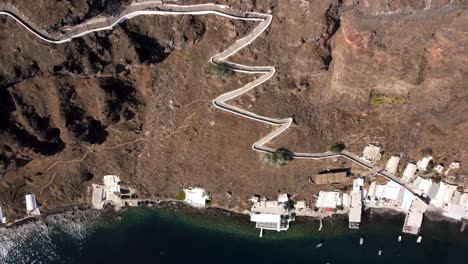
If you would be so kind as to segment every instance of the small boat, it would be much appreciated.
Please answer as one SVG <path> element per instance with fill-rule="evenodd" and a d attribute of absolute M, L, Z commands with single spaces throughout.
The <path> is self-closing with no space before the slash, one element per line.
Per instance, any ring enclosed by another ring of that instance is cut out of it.
<path fill-rule="evenodd" d="M 419 243 L 422 241 L 422 236 L 420 236 L 418 237 L 416 242 Z"/>
<path fill-rule="evenodd" d="M 379 250 L 378 253 L 379 256 L 383 255 L 382 254 L 382 250 Z"/>
<path fill-rule="evenodd" d="M 323 246 L 323 244 L 322 243 L 318 243 L 316 246 L 316 248 L 319 248 Z"/>
<path fill-rule="evenodd" d="M 363 245 L 364 241 L 364 239 L 362 236 L 360 239 L 360 243 L 359 241 L 360 245 Z"/>
<path fill-rule="evenodd" d="M 398 237 L 398 242 L 401 242 L 402 238 L 400 234 Z"/>

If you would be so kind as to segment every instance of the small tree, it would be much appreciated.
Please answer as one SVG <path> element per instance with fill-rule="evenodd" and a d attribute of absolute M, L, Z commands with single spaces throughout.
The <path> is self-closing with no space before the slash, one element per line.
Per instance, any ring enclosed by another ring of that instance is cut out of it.
<path fill-rule="evenodd" d="M 427 167 L 426 171 L 429 172 L 430 172 L 434 169 L 435 165 L 435 162 L 432 160 L 430 160 Z"/>
<path fill-rule="evenodd" d="M 229 68 L 226 64 L 222 63 L 218 64 L 210 64 L 208 67 L 207 72 L 218 77 L 223 78 L 232 76 L 234 73 L 234 71 Z"/>
<path fill-rule="evenodd" d="M 338 142 L 336 143 L 330 147 L 330 151 L 334 153 L 341 153 L 346 147 L 344 143 L 342 142 Z"/>
<path fill-rule="evenodd" d="M 185 192 L 183 191 L 179 191 L 175 198 L 176 200 L 180 200 L 181 201 L 185 200 Z"/>
<path fill-rule="evenodd" d="M 282 166 L 286 165 L 291 161 L 294 159 L 294 154 L 290 151 L 284 148 L 276 149 L 273 153 L 269 153 L 265 154 L 264 159 L 263 157 L 264 162 L 271 166 L 279 167 Z"/>

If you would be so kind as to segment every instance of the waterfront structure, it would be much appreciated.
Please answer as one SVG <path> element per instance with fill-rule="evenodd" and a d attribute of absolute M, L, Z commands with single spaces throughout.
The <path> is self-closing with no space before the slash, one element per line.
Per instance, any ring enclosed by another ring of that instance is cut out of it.
<path fill-rule="evenodd" d="M 289 201 L 287 194 L 279 194 L 277 201 L 268 201 L 264 196 L 252 204 L 250 220 L 256 223 L 256 228 L 262 229 L 261 230 L 260 236 L 262 236 L 264 230 L 275 230 L 279 232 L 284 231 L 289 229 L 289 223 L 295 220 L 295 213 L 294 209 Z M 305 207 L 305 200 L 303 204 L 300 205 Z"/>
<path fill-rule="evenodd" d="M 338 208 L 336 207 L 342 206 L 342 196 L 340 192 L 334 191 L 329 192 L 321 191 L 320 190 L 318 198 L 316 202 L 316 207 L 320 209 L 324 209 L 329 212 L 333 212 Z"/>
<path fill-rule="evenodd" d="M 446 209 L 444 210 L 443 215 L 452 219 L 460 221 L 463 217 L 468 216 L 467 210 L 466 206 L 465 206 L 458 204 L 449 203 Z"/>
<path fill-rule="evenodd" d="M 342 204 L 344 208 L 348 208 L 350 207 L 351 197 L 350 199 L 350 194 L 344 193 L 343 192 L 343 196 L 342 200 L 343 200 Z"/>
<path fill-rule="evenodd" d="M 93 184 L 92 186 L 93 190 L 92 195 L 92 205 L 94 208 L 99 210 L 104 208 L 104 206 L 109 204 L 114 206 L 115 210 L 119 210 L 124 206 L 124 202 L 122 201 L 121 196 L 120 178 L 115 175 L 105 175 L 103 178 L 103 185 Z"/>
<path fill-rule="evenodd" d="M 191 187 L 187 189 L 183 189 L 183 190 L 185 194 L 185 199 L 184 201 L 189 204 L 198 207 L 203 207 L 206 205 L 206 201 L 211 199 L 210 198 L 206 192 L 205 189 L 196 187 L 197 188 L 191 188 Z"/>
<path fill-rule="evenodd" d="M 363 152 L 363 156 L 362 158 L 372 163 L 377 161 L 380 160 L 382 156 L 381 151 L 381 147 L 371 144 L 370 144 L 366 146 Z"/>
<path fill-rule="evenodd" d="M 415 175 L 416 175 L 417 167 L 415 164 L 410 163 L 409 162 L 405 168 L 404 173 L 403 171 L 402 181 L 406 183 L 412 180 Z"/>
<path fill-rule="evenodd" d="M 39 206 L 38 206 L 36 198 L 34 194 L 29 194 L 25 196 L 26 204 L 26 208 L 27 214 L 31 216 L 35 216 L 40 215 L 40 213 Z"/>
<path fill-rule="evenodd" d="M 427 170 L 428 164 L 429 166 L 430 161 L 434 160 L 433 159 L 431 156 L 428 156 L 424 157 L 420 160 L 417 163 L 417 168 L 422 171 L 426 172 Z"/>
<path fill-rule="evenodd" d="M 357 191 L 362 190 L 362 188 L 364 185 L 364 179 L 362 178 L 358 178 L 353 180 L 353 191 Z"/>
<path fill-rule="evenodd" d="M 2 209 L 2 207 L 0 207 L 0 223 L 2 224 L 6 224 L 6 216 Z"/>
<path fill-rule="evenodd" d="M 305 200 L 300 200 L 298 201 L 297 201 L 294 207 L 297 210 L 302 210 L 308 208 Z"/>
<path fill-rule="evenodd" d="M 349 199 L 349 210 L 348 214 L 349 220 L 349 228 L 352 229 L 359 229 L 359 227 L 361 220 L 362 209 L 363 193 L 364 179 L 362 178 L 358 178 L 353 180 L 353 189 L 350 194 Z M 344 198 L 343 200 L 343 205 L 344 203 Z"/>
<path fill-rule="evenodd" d="M 395 175 L 396 172 L 400 161 L 400 157 L 398 156 L 391 156 L 391 157 L 388 161 L 385 168 L 386 171 L 393 175 Z"/>
<path fill-rule="evenodd" d="M 408 211 L 410 208 L 413 202 L 416 197 L 409 191 L 405 189 L 405 192 L 404 192 L 402 201 L 400 205 L 400 208 L 406 211 Z"/>
<path fill-rule="evenodd" d="M 366 202 L 372 204 L 374 204 L 376 201 L 376 194 L 377 186 L 376 182 L 371 182 L 370 186 L 367 192 Z"/>
<path fill-rule="evenodd" d="M 351 193 L 350 198 L 349 219 L 349 228 L 352 229 L 359 229 L 360 221 L 361 223 L 362 205 L 362 195 L 361 190 L 357 191 L 353 190 Z"/>
<path fill-rule="evenodd" d="M 427 209 L 428 205 L 420 199 L 416 198 L 417 199 L 414 199 L 412 203 L 408 213 L 407 213 L 402 231 L 405 233 L 417 235 L 419 232 L 422 224 L 423 216 Z"/>
<path fill-rule="evenodd" d="M 327 173 L 323 173 L 315 175 L 312 177 L 312 181 L 316 184 L 318 185 L 331 184 L 343 183 L 348 181 L 347 173 L 345 172 L 336 172 L 332 173 L 331 172 Z"/>
<path fill-rule="evenodd" d="M 396 200 L 397 202 L 398 195 L 400 191 L 401 186 L 400 185 L 393 181 L 389 181 L 385 186 L 384 184 L 384 188 L 382 196 L 381 203 L 385 204 L 386 205 L 395 205 Z"/>

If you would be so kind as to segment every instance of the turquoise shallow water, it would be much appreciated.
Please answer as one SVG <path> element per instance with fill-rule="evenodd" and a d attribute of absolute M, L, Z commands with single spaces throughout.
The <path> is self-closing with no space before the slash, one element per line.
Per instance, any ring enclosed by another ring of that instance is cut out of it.
<path fill-rule="evenodd" d="M 273 232 L 266 232 L 264 238 L 258 238 L 258 232 L 245 216 L 228 216 L 217 211 L 203 211 L 180 209 L 133 209 L 118 214 L 110 213 L 89 220 L 85 214 L 77 224 L 75 220 L 64 221 L 58 216 L 46 226 L 37 224 L 26 232 L 21 229 L 20 242 L 12 244 L 7 251 L 3 250 L 3 262 L 8 263 L 182 263 L 188 261 L 196 263 L 395 263 L 468 263 L 468 234 L 459 232 L 459 224 L 425 221 L 423 229 L 424 241 L 420 244 L 415 243 L 416 237 L 404 235 L 401 243 L 396 242 L 401 229 L 402 216 L 384 216 L 375 214 L 357 231 L 348 230 L 345 220 L 334 219 L 333 223 L 327 222 L 321 232 L 317 231 L 318 221 L 302 218 L 292 224 L 290 231 L 281 233 Z M 359 246 L 359 239 L 363 234 L 365 237 L 364 246 Z M 320 242 L 324 245 L 320 248 L 314 247 Z M 378 249 L 383 249 L 383 254 L 378 256 Z"/>

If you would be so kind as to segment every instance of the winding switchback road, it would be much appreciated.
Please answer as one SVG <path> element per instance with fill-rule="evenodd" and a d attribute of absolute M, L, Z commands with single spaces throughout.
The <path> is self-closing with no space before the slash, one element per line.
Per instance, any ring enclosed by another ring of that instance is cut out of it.
<path fill-rule="evenodd" d="M 111 30 L 120 22 L 142 15 L 202 15 L 213 14 L 239 20 L 259 22 L 257 26 L 247 35 L 237 40 L 225 50 L 211 58 L 211 62 L 217 65 L 221 64 L 236 72 L 241 72 L 249 74 L 260 74 L 260 77 L 240 88 L 223 94 L 213 100 L 214 106 L 222 110 L 270 125 L 277 126 L 273 131 L 252 145 L 253 150 L 265 153 L 271 153 L 276 150 L 264 145 L 289 128 L 293 120 L 292 118 L 277 119 L 263 116 L 233 106 L 226 103 L 228 101 L 245 93 L 270 79 L 275 73 L 275 68 L 270 66 L 250 66 L 227 61 L 228 58 L 252 42 L 268 28 L 272 20 L 272 15 L 253 12 L 240 13 L 226 6 L 213 4 L 183 5 L 164 4 L 160 1 L 136 1 L 114 16 L 99 19 L 93 19 L 67 29 L 65 33 L 49 33 L 36 26 L 31 22 L 18 10 L 13 6 L 6 4 L 0 4 L 0 15 L 5 15 L 11 17 L 37 37 L 47 42 L 58 44 L 68 42 L 76 38 L 98 31 Z M 297 159 L 321 159 L 337 157 L 343 157 L 370 170 L 378 170 L 374 166 L 363 159 L 347 151 L 339 153 L 328 152 L 320 153 L 294 153 L 293 157 Z M 386 171 L 381 170 L 376 173 L 390 180 L 394 181 L 411 192 L 418 197 L 421 197 L 412 187 Z"/>

